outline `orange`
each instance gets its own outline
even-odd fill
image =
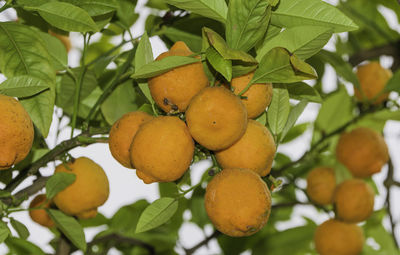
[[[215,176],[210,182],[207,187],[205,197],[205,207],[208,215],[213,224],[220,232],[233,237],[248,236],[253,234],[260,230],[267,222],[271,211],[271,195],[265,182],[253,171],[246,169],[233,168],[231,169],[224,169]]]
[[[191,134],[198,143],[210,150],[219,150],[226,149],[240,139],[245,133],[247,125],[247,113],[245,108],[240,99],[227,89],[223,87],[209,87],[204,89],[192,99],[186,113],[186,120]]]
[[[373,212],[374,204],[374,192],[372,188],[364,181],[359,179],[352,179],[343,182],[337,186],[334,196],[334,201],[337,218],[347,222],[354,223],[360,222],[368,219]]]
[[[265,176],[270,172],[276,149],[275,143],[273,137],[267,128],[260,123],[254,120],[249,120],[245,134],[235,143],[226,149],[215,152],[216,159],[222,168],[244,168],[253,170],[261,176]]]
[[[59,209],[65,213],[71,215],[88,215],[87,212],[95,209],[105,203],[109,195],[109,184],[108,179],[104,171],[100,166],[90,159],[85,157],[80,157],[67,164],[67,167],[63,164],[58,165],[55,170],[55,173],[62,172],[71,173],[76,175],[75,181],[69,186],[57,194],[54,198],[54,202]]]
[[[316,250],[321,255],[359,255],[363,249],[364,239],[363,233],[361,228],[355,224],[346,223],[334,219],[330,219],[317,227],[314,238]]]
[[[336,156],[338,160],[349,169],[353,176],[362,178],[370,176],[381,171],[381,168],[385,165],[389,158],[388,149],[383,137],[377,132],[369,128],[364,127],[360,127],[348,132],[342,133],[338,142],[336,149]]]
[[[356,98],[360,101],[364,100],[364,96],[368,100],[377,105],[388,99],[389,93],[381,93],[385,87],[387,82],[392,76],[392,72],[388,69],[383,68],[378,62],[370,62],[370,63],[357,67],[357,76],[359,80],[360,85],[360,89],[354,86]]]
[[[194,151],[194,142],[185,123],[177,117],[169,116],[159,116],[141,125],[134,138],[130,148],[130,155],[131,161],[136,167],[138,177],[142,179],[145,183],[160,182],[170,182],[179,179],[186,171],[189,167],[193,157]]]
[[[45,209],[31,209],[33,210],[29,210],[29,214],[32,220],[41,225],[50,228],[54,226],[54,222],[53,221],[47,213]],[[29,208],[34,208],[38,207],[45,208],[50,208],[50,206],[51,202],[46,200],[46,195],[42,194],[40,194],[35,197],[31,202],[29,206]]]
[[[248,118],[254,119],[264,112],[266,108],[270,103],[272,98],[272,84],[268,83],[260,84],[262,83],[251,84],[251,87],[241,96],[246,97],[241,99],[247,111]],[[254,73],[255,72],[251,72],[251,73],[237,77],[232,79],[231,84],[233,88],[233,92],[237,95],[247,86],[253,77]]]
[[[29,153],[31,149],[34,137],[34,128],[30,117],[21,104],[17,100],[12,97],[0,94],[0,146],[0,170],[9,168],[23,160]]]
[[[118,120],[114,123],[110,131],[109,138],[109,147],[112,155],[119,163],[128,168],[134,168],[130,161],[129,150],[130,146],[137,131],[139,129],[140,125],[152,119],[153,117],[144,112],[138,111],[130,112],[124,115]]]
[[[327,205],[332,204],[333,200],[334,193],[336,186],[336,182],[335,173],[333,169],[328,167],[317,167],[310,171],[307,177],[307,187],[306,192],[310,199],[315,203],[319,205]]]
[[[151,94],[158,106],[166,112],[177,111],[184,112],[186,109],[190,101],[202,88],[206,87],[209,83],[201,62],[200,61],[195,63],[175,68],[167,72],[152,78],[147,81],[150,89]],[[165,52],[156,58],[156,61],[161,60],[169,56],[188,56],[194,54],[183,41],[177,41],[168,52]]]

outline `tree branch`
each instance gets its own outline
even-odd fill
[[[91,144],[101,142],[105,142],[107,139],[101,137],[97,138],[91,137],[91,136],[99,134],[104,134],[109,132],[109,128],[105,129],[99,129],[92,131],[94,132],[89,132],[83,133],[71,139],[62,142],[53,149],[44,155],[33,163],[28,167],[20,171],[20,173],[6,186],[5,190],[11,192],[26,178],[30,176],[34,175],[38,172],[40,168],[46,165],[57,157],[74,148],[79,146]]]
[[[388,165],[388,173],[386,178],[384,182],[384,185],[387,191],[387,193],[385,201],[387,212],[388,214],[391,227],[391,233],[395,244],[398,249],[399,247],[399,246],[395,232],[395,225],[391,209],[391,186],[396,183],[393,181],[394,169],[393,163],[391,159],[392,158],[389,158]]]
[[[90,250],[92,246],[93,246],[100,243],[105,243],[112,242],[118,244],[124,243],[127,244],[134,246],[139,246],[147,250],[148,250],[149,254],[154,255],[155,255],[155,248],[151,245],[138,239],[136,239],[128,237],[123,236],[116,233],[112,233],[95,239],[88,243],[88,250]]]
[[[349,58],[349,62],[354,66],[355,66],[366,60],[373,59],[379,57],[383,55],[393,56],[395,60],[400,58],[400,41],[399,41],[385,45],[362,51],[360,51],[353,55]]]
[[[296,165],[301,162],[305,159],[319,147],[325,140],[343,132],[346,128],[355,123],[366,115],[374,112],[378,110],[375,108],[371,108],[361,113],[357,116],[343,125],[338,128],[327,134],[322,136],[317,142],[312,145],[310,149],[303,154],[300,158],[287,164],[286,164],[279,168],[270,172],[280,174],[287,169]]]
[[[208,237],[191,248],[187,249],[185,249],[186,255],[190,255],[192,254],[198,249],[203,246],[208,244],[208,242],[217,237],[221,234],[220,232],[216,231],[214,231],[213,234]]]

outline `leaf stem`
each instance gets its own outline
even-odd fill
[[[74,132],[75,127],[76,129],[76,123],[79,110],[80,96],[82,86],[85,73],[86,73],[87,68],[85,65],[85,60],[87,48],[88,45],[90,40],[91,35],[86,33],[85,35],[84,33],[84,45],[81,60],[81,65],[82,69],[78,78],[76,81],[76,86],[74,98],[73,117],[72,115],[71,126],[72,127],[70,136],[72,139]]]

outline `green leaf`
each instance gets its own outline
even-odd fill
[[[165,0],[166,3],[173,5],[181,9],[187,10],[200,15],[225,23],[227,15],[228,9],[225,1],[205,0]]]
[[[117,9],[117,5],[115,0],[62,0],[62,2],[67,2],[77,6],[87,11],[90,16],[97,16],[106,14],[114,11]]]
[[[2,221],[0,221],[0,243],[4,242],[5,238],[6,240],[8,236],[12,234],[11,233],[7,225],[7,224]]]
[[[33,10],[37,11],[43,19],[53,26],[62,30],[68,31],[83,32],[97,32],[98,28],[93,20],[86,11],[78,7],[68,3],[60,2],[49,2],[37,7],[30,7],[29,10]]]
[[[321,107],[315,123],[315,124],[318,129],[328,133],[343,125],[347,122],[353,118],[352,109],[353,109],[352,100],[343,86],[339,90],[325,99]]]
[[[13,97],[27,97],[35,95],[49,88],[48,84],[44,81],[34,76],[24,75],[19,76],[15,76],[11,78],[7,79],[7,80],[0,84],[0,93]]]
[[[57,38],[47,33],[40,32],[39,34],[45,43],[45,44],[50,56],[55,70],[65,70],[68,65],[68,58],[67,51],[63,43]]]
[[[177,67],[182,66],[189,64],[195,63],[200,61],[199,59],[190,57],[182,56],[169,56],[160,60],[149,63],[142,66],[137,70],[136,70],[135,74],[131,76],[133,79],[137,79],[150,78],[159,75]]]
[[[266,54],[260,62],[259,67],[256,71],[251,82],[252,84],[259,83],[291,83],[316,78],[316,74],[312,67],[307,64],[299,59],[295,58],[295,55],[291,55],[286,49],[282,48],[274,48]],[[293,63],[301,67],[303,72],[299,72],[293,68]],[[301,63],[301,66],[298,64]],[[296,61],[295,63],[293,59]]]
[[[75,218],[71,216],[69,216],[60,211],[52,209],[48,209],[46,210],[51,218],[55,223],[58,229],[79,249],[80,249],[85,252],[86,250],[86,244],[85,235],[81,226]]]
[[[267,112],[265,111],[258,117],[257,117],[256,121],[260,122],[261,124],[265,126],[267,123]]]
[[[323,101],[320,95],[317,90],[307,84],[303,82],[296,82],[298,83],[289,84],[291,85],[287,86],[288,91],[291,98],[299,100],[305,99],[311,102],[320,103],[324,102]]]
[[[127,30],[134,24],[139,17],[139,16],[136,12],[135,14],[135,9],[137,1],[127,0],[117,0],[117,5],[118,3],[117,10],[117,16],[119,20],[120,21],[116,24],[126,30]]]
[[[61,77],[61,82],[57,84],[57,96],[56,105],[62,108],[66,114],[73,114],[73,105],[76,86],[75,80],[71,76],[70,74],[66,73]],[[83,118],[87,116],[89,107],[84,105],[83,102],[91,96],[94,93],[98,87],[97,80],[94,72],[90,70],[86,70],[83,79],[82,87],[80,93],[80,100],[81,100],[79,108],[78,116]],[[79,77],[82,68],[76,68],[71,70],[75,77]]]
[[[301,123],[303,124],[299,124],[292,127],[285,136],[285,137],[286,138],[282,139],[281,143],[287,143],[292,141],[300,136],[307,130],[310,125],[310,123]]]
[[[343,60],[341,56],[336,53],[327,51],[326,50],[322,50],[317,54],[318,58],[322,59],[323,62],[326,62],[330,64],[335,70],[338,75],[354,85],[354,86],[359,87],[360,87],[358,79],[355,73],[353,72],[352,67],[349,63]]]
[[[109,219],[108,219],[102,214],[98,212],[94,218],[84,219],[79,219],[79,222],[83,228],[90,227],[97,227],[103,225],[105,225],[109,223]]]
[[[393,91],[400,93],[400,69],[398,69],[387,83],[384,90],[388,92]]]
[[[8,191],[0,190],[0,198],[2,198],[11,197],[11,193]]]
[[[36,31],[26,26],[13,22],[0,23],[0,69],[6,77],[11,78],[15,76],[26,75],[34,76],[45,81],[50,90],[46,90],[35,96],[26,98],[20,101],[29,114],[36,126],[45,138],[48,133],[51,124],[55,99],[55,71],[52,67],[51,63],[51,59],[46,49],[45,44]]]
[[[29,231],[26,226],[22,223],[18,221],[13,218],[10,218],[10,222],[12,226],[16,231],[18,233],[19,237],[23,239],[27,239],[28,238],[30,234]]]
[[[175,27],[171,27],[163,26],[161,30],[156,34],[159,34],[164,35],[174,43],[178,41],[184,41],[188,46],[191,50],[196,52],[201,50],[202,46],[202,39],[200,35],[198,35],[182,30],[179,29]]]
[[[266,250],[268,250],[268,253],[275,255],[288,255],[286,254],[294,255],[313,254],[310,252],[314,252],[314,248],[310,245],[312,244],[316,226],[315,224],[309,224],[309,225],[292,228],[279,232],[270,234],[254,246],[252,255],[264,255]]]
[[[245,51],[246,52],[255,46],[257,42],[263,38],[267,30],[271,14],[271,8],[267,0],[231,0],[229,3],[228,14],[226,28],[226,37],[227,43],[231,48]]]
[[[207,47],[208,43],[214,47],[221,56],[225,59],[242,61],[243,62],[251,64],[255,64],[254,65],[258,63],[256,59],[255,59],[250,55],[243,51],[238,50],[229,48],[225,41],[219,34],[212,30],[204,26],[203,31],[203,35],[208,39],[205,43],[203,47]]]
[[[164,197],[155,201],[146,208],[141,215],[138,222],[136,229],[136,233],[144,232],[157,227],[165,223],[174,215],[178,208],[178,200],[168,197]]]
[[[121,84],[111,93],[101,106],[101,110],[107,122],[111,125],[117,121],[124,114],[129,112],[138,110],[139,106],[141,106],[144,102],[144,97],[140,97],[141,95],[136,92],[131,80],[129,80]]]
[[[26,240],[13,237],[9,237],[5,242],[5,243],[10,250],[10,254],[21,254],[40,255],[46,255],[46,253],[40,248],[34,244]]]
[[[286,27],[288,28],[298,26],[306,25],[325,26],[333,29],[335,33],[355,30],[359,27],[354,22],[335,7],[321,0],[305,0],[301,1],[293,0],[285,0],[280,2],[277,9],[273,13],[271,19],[271,24],[281,27]]]
[[[233,61],[224,59],[213,47],[209,47],[206,52],[206,57],[209,62],[214,69],[221,74],[229,81],[231,81],[232,77],[232,62]]]
[[[272,49],[276,47],[282,47],[288,49],[292,53],[296,54],[300,59],[306,59],[312,56],[321,50],[326,43],[328,42],[332,35],[332,29],[328,27],[316,26],[298,26],[294,27],[288,28],[274,37],[266,41],[257,51],[257,55],[256,59],[261,60],[263,56],[267,53]]]
[[[56,173],[47,180],[46,185],[46,193],[47,199],[51,199],[61,191],[63,190],[73,183],[75,182],[76,176],[75,174],[71,173],[59,172],[61,173]]]
[[[280,138],[280,142],[283,142],[284,139],[289,132],[295,124],[301,114],[304,110],[308,103],[308,100],[304,99],[303,99],[295,106],[293,108],[290,112],[285,126],[282,131],[281,137]]]
[[[268,118],[268,123],[271,130],[274,135],[281,133],[287,121],[289,115],[290,109],[289,95],[287,90],[285,86],[274,86],[272,96],[272,100],[267,112]]]
[[[147,64],[151,63],[153,60],[153,56],[152,49],[150,41],[146,32],[145,31],[141,38],[138,45],[135,56],[135,63],[134,63],[136,70]],[[154,105],[154,100],[151,95],[147,82],[138,82],[138,85],[141,90],[151,105]]]

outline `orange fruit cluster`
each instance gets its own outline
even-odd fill
[[[205,199],[207,213],[217,229],[229,236],[246,236],[257,232],[267,221],[270,213],[271,199],[267,184],[260,178],[270,172],[276,149],[274,139],[267,128],[253,119],[257,117],[265,111],[271,100],[272,84],[253,84],[241,99],[238,95],[251,81],[253,73],[234,78],[230,86],[221,84],[210,87],[203,65],[199,62],[175,68],[148,80],[150,91],[155,103],[165,114],[155,117],[140,111],[127,113],[113,124],[109,137],[109,145],[111,153],[117,161],[127,168],[135,168],[137,176],[146,183],[177,181],[191,166],[196,144],[202,150],[214,153],[223,170],[215,176],[208,186]],[[162,54],[155,60],[158,61],[169,56],[190,56],[194,53],[182,42],[176,42],[169,51]],[[248,208],[242,210],[235,208]]]

